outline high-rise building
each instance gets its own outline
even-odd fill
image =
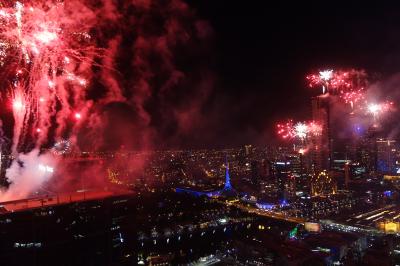
[[[365,167],[366,171],[367,172],[371,173],[376,171],[377,159],[377,139],[378,131],[376,127],[373,126],[368,129],[366,133],[359,141],[357,149],[357,155],[355,159],[355,161],[359,162],[361,166]]]
[[[376,159],[377,157],[376,163],[377,163],[376,167],[378,172],[383,173],[394,173],[397,171],[396,166],[396,160],[397,150],[398,150],[396,141],[388,139],[378,138],[376,141]]]
[[[261,174],[263,178],[268,178],[270,176],[271,172],[271,166],[270,161],[266,160],[267,159],[262,159],[261,164]]]
[[[290,161],[290,167],[291,173],[295,174],[295,175],[299,176],[301,175],[303,171],[302,158],[303,157],[302,154],[298,153],[287,154],[286,159],[289,163]]]
[[[295,196],[296,188],[296,184],[294,175],[292,173],[291,165],[290,161],[279,161],[274,163],[274,170],[276,179],[277,187],[277,195],[280,201],[281,200],[286,200],[291,197]]]
[[[258,186],[261,176],[261,162],[253,160],[252,160],[250,164],[251,168],[251,181],[253,185]]]
[[[345,184],[345,188],[348,189],[349,189],[350,173],[350,166],[349,162],[346,162],[344,165],[344,170]]]
[[[325,96],[319,96],[312,98],[312,117],[314,121],[321,125],[322,129],[321,135],[311,137],[311,148],[310,152],[312,167],[313,172],[319,172],[326,169],[330,169],[331,155],[331,143],[329,119],[329,98]]]
[[[252,145],[245,145],[245,155],[248,156],[251,154],[252,150]]]

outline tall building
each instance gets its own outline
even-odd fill
[[[321,135],[311,137],[311,158],[312,168],[314,172],[319,172],[326,169],[330,169],[331,155],[331,141],[329,121],[329,98],[325,96],[319,96],[312,98],[312,117],[314,121],[321,125],[322,129]]]
[[[245,145],[245,155],[248,156],[251,154],[252,150],[252,145]]]
[[[295,196],[296,188],[295,178],[292,173],[291,165],[290,161],[278,161],[274,163],[274,170],[276,179],[277,187],[277,196],[279,200],[286,200],[291,197]]]
[[[345,183],[345,187],[348,191],[349,188],[350,174],[350,167],[349,162],[346,162],[344,165],[344,171]]]
[[[383,173],[396,173],[397,171],[396,162],[397,150],[398,150],[396,141],[394,140],[384,139],[379,137],[376,141],[376,167],[378,172]]]
[[[260,182],[259,183],[261,176],[261,162],[253,160],[252,160],[250,164],[251,168],[251,181],[253,185],[258,186]]]
[[[377,161],[377,139],[378,131],[376,127],[373,126],[368,129],[366,133],[360,140],[358,144],[357,151],[357,155],[355,159],[358,162],[365,168],[368,173],[374,172],[376,171]]]
[[[302,166],[303,155],[300,153],[293,153],[287,155],[286,158],[287,161],[290,162],[290,169],[292,173],[298,176],[300,176],[303,172],[303,164]]]
[[[263,178],[267,178],[269,177],[271,172],[271,168],[270,161],[265,159],[262,159],[261,164],[261,174]]]

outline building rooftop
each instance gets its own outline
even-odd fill
[[[67,193],[62,193],[54,195],[48,195],[37,197],[18,200],[3,202],[0,203],[0,215],[5,213],[14,212],[43,207],[46,206],[46,207],[77,202],[93,200],[116,196],[132,194],[132,192],[126,191],[120,191],[92,190],[87,191],[83,190],[84,191],[79,191]]]

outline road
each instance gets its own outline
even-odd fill
[[[244,205],[239,202],[228,202],[220,200],[216,200],[220,203],[223,204],[230,206],[234,206],[240,209],[249,213],[253,213],[258,215],[267,217],[279,220],[290,221],[288,222],[298,223],[302,223],[306,222],[306,220],[302,218],[294,217],[290,217],[278,212],[268,211],[262,210],[256,207],[248,206]]]

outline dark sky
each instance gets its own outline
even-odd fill
[[[87,103],[94,103],[90,117],[105,123],[88,123],[80,132],[79,141],[92,149],[92,142],[106,150],[113,150],[123,147],[131,149],[199,148],[240,146],[246,144],[268,144],[276,140],[275,129],[276,122],[292,118],[296,120],[309,120],[311,116],[310,97],[318,95],[321,90],[308,88],[305,76],[325,69],[365,69],[372,79],[386,81],[385,86],[378,86],[378,96],[392,94],[396,102],[400,102],[400,52],[400,3],[384,4],[376,1],[374,5],[361,0],[356,3],[334,1],[285,1],[251,0],[247,1],[199,0],[132,0],[128,1],[103,1],[108,4],[115,3],[115,7],[104,5],[104,12],[92,30],[98,45],[107,51],[104,57],[98,56],[108,67],[93,67],[92,85],[84,92]],[[6,135],[12,140],[13,124],[13,115],[6,107],[0,110]],[[5,77],[15,78],[13,69],[6,63],[0,72]],[[77,120],[70,120],[62,137],[68,138]],[[4,101],[8,101],[8,95],[3,94]],[[51,131],[48,145],[52,145]],[[33,140],[37,134],[32,130]],[[400,136],[400,125],[396,132]]]
[[[198,16],[210,23],[214,31],[215,55],[215,66],[218,83],[214,96],[218,105],[219,100],[223,109],[230,108],[215,131],[226,137],[220,142],[224,145],[239,144],[256,141],[271,134],[274,121],[287,118],[308,119],[310,114],[310,96],[317,94],[306,86],[305,77],[309,72],[325,68],[363,68],[373,76],[386,76],[397,72],[400,67],[400,23],[399,4],[388,5],[359,3],[350,4],[333,1],[319,1],[319,4],[293,4],[294,1],[283,1],[285,4],[272,4],[268,1],[250,1],[186,0],[196,11]]]

